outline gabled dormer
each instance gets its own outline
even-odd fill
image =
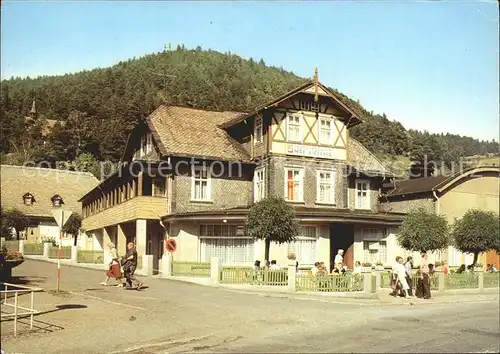
[[[22,196],[24,205],[29,206],[30,206],[35,202],[36,202],[34,195],[28,192]]]
[[[336,94],[320,83],[316,78],[309,81],[270,102],[258,107],[252,112],[220,125],[232,136],[248,148],[253,160],[270,153],[278,155],[288,155],[346,161],[348,144],[348,129],[362,122],[360,117],[354,110],[339,99]]]
[[[158,161],[160,156],[159,148],[151,130],[146,121],[143,121],[136,126],[129,136],[122,158],[122,162],[129,162],[137,160]]]
[[[61,207],[64,202],[61,196],[57,194],[52,197],[51,198],[52,206],[55,207]]]

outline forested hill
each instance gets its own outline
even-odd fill
[[[250,111],[259,105],[301,84],[306,80],[280,68],[266,66],[263,60],[244,59],[231,53],[224,54],[210,50],[190,49],[179,46],[174,50],[169,50],[121,62],[111,67],[58,76],[46,76],[35,78],[15,78],[2,81],[1,108],[2,131],[0,145],[4,161],[7,153],[11,161],[22,163],[29,158],[36,160],[71,161],[81,154],[92,154],[99,160],[119,161],[128,133],[139,120],[144,118],[161,103],[215,110]],[[383,114],[379,115],[367,111],[357,102],[336,91],[338,95],[363,115],[365,123],[353,129],[353,136],[378,155],[401,155],[417,158],[425,154],[447,161],[457,160],[462,156],[499,152],[498,142],[487,142],[468,137],[448,134],[432,134],[405,129],[400,123],[391,121]],[[45,144],[41,144],[41,129],[32,129],[31,135],[25,133],[24,118],[30,110],[34,96],[40,118],[66,121],[64,126],[56,125]]]

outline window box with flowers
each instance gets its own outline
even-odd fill
[[[372,268],[372,264],[368,262],[364,262],[363,264],[362,262],[362,272],[371,272]]]
[[[384,270],[384,265],[381,261],[377,261],[375,266],[375,270]]]

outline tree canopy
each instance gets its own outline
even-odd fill
[[[77,237],[80,231],[82,224],[82,220],[81,216],[77,213],[72,213],[68,219],[65,225],[63,226],[62,231],[73,236],[74,238],[74,245],[77,245]]]
[[[13,227],[16,232],[16,237],[19,241],[20,236],[20,232],[24,231],[29,225],[29,218],[21,211],[15,208],[14,209],[2,210],[1,215],[2,222],[1,220],[2,237],[4,232],[9,236],[11,235],[10,231]]]
[[[445,217],[441,215],[437,215],[422,208],[418,208],[410,212],[405,216],[402,224],[398,231],[397,238],[399,245],[405,249],[412,251],[425,252],[439,250],[443,249],[449,245],[449,227]]]
[[[295,218],[295,211],[291,205],[286,202],[283,198],[271,196],[256,203],[252,206],[247,217],[245,227],[247,235],[255,239],[265,240],[266,249],[265,250],[265,260],[269,261],[269,252],[271,241],[280,244],[294,241],[298,235],[299,227],[297,220]]]
[[[129,133],[137,123],[146,117],[161,103],[212,110],[248,112],[301,84],[307,80],[281,68],[267,66],[263,60],[245,59],[230,53],[220,53],[212,50],[188,49],[179,45],[175,50],[167,50],[120,62],[114,66],[58,76],[42,76],[35,78],[13,78],[2,81],[2,91],[0,97],[0,117],[1,123],[0,152],[14,154],[13,161],[18,163],[27,160],[42,161],[72,161],[82,153],[92,154],[97,160],[117,162],[120,158]],[[449,163],[466,156],[490,153],[498,154],[499,144],[495,141],[480,141],[474,138],[450,134],[433,134],[406,129],[398,122],[389,119],[384,113],[375,114],[366,110],[360,103],[333,89],[339,98],[352,106],[366,121],[351,130],[351,134],[370,150],[378,154],[407,156],[421,161],[425,155]],[[39,129],[34,129],[32,136],[26,136],[25,117],[29,112],[34,97],[36,98],[39,121],[46,119],[59,120],[65,124],[55,124],[50,135],[42,138]]]
[[[456,220],[452,227],[451,235],[456,248],[462,252],[474,254],[473,266],[476,264],[479,254],[493,249],[500,253],[500,220],[498,215],[492,212],[472,209],[466,212],[462,218]]]

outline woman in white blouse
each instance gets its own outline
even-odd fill
[[[399,256],[395,259],[397,263],[395,269],[397,277],[397,281],[401,284],[402,290],[403,293],[405,298],[408,298],[408,293],[409,287],[408,283],[406,279],[406,269],[403,263],[403,258]]]

